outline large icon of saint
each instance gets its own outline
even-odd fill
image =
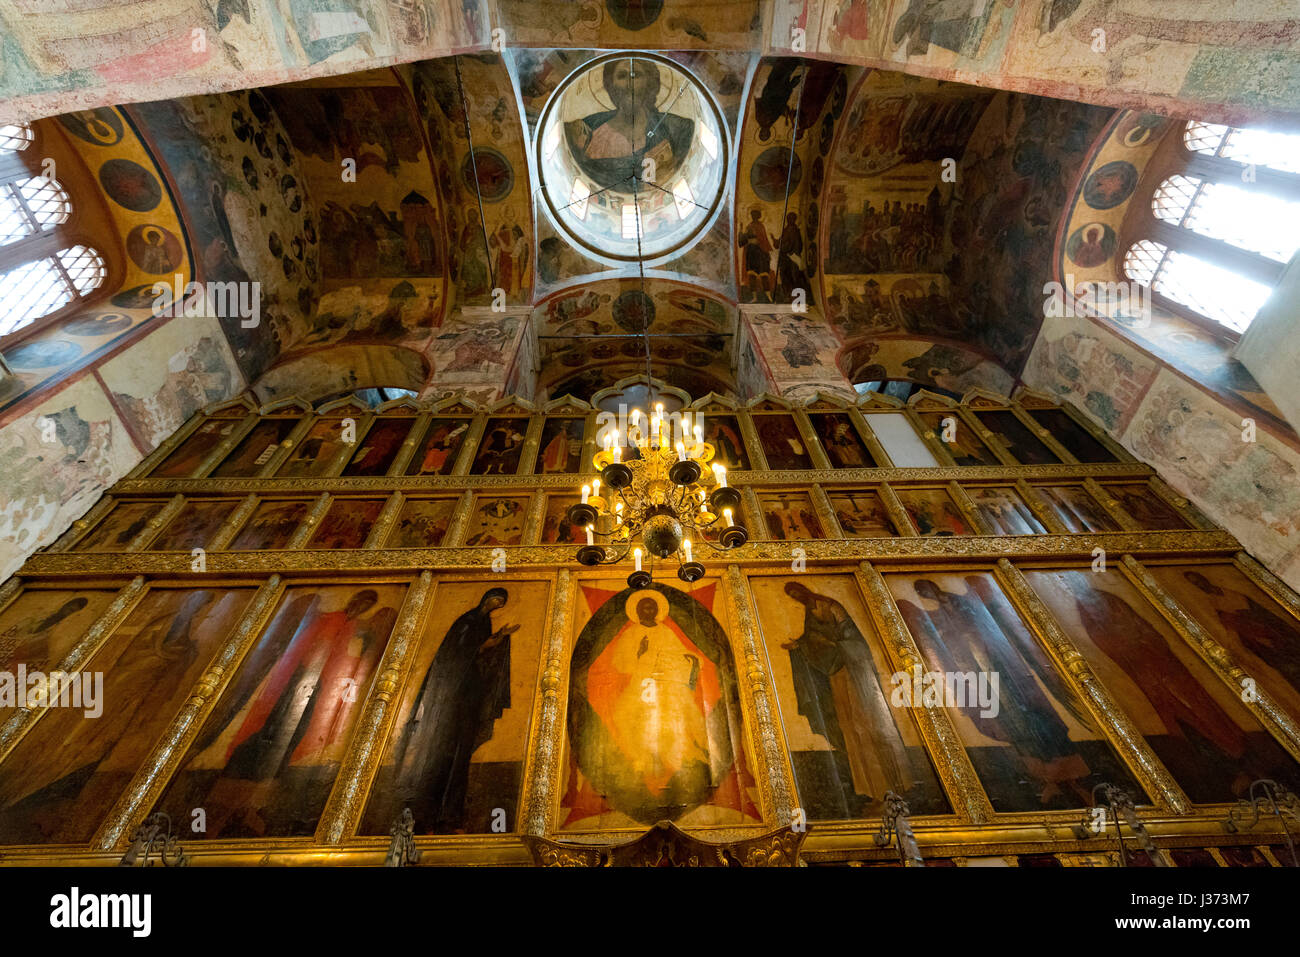
[[[570,783],[568,820],[613,809],[643,823],[677,819],[700,804],[711,803],[746,812],[753,806],[744,793],[744,771],[734,668],[726,638],[715,618],[690,595],[666,587],[624,591],[607,597],[581,632],[573,652],[569,728],[577,775]]]
[[[661,69],[648,60],[621,58],[607,61],[602,70],[602,85],[614,108],[565,123],[565,133],[570,152],[580,169],[602,189],[624,184],[630,188],[632,175],[644,175],[643,159],[653,159],[654,181],[664,183],[683,161],[694,138],[694,120],[669,112],[661,112],[657,104],[661,88]]]
[[[394,790],[398,798],[392,810],[409,805],[422,832],[450,833],[465,831],[465,809],[471,757],[478,748],[492,737],[495,722],[510,705],[510,637],[520,626],[516,624],[493,628],[492,614],[506,606],[510,594],[504,587],[486,589],[476,606],[460,615],[451,625],[426,672],[395,749],[396,776]]]

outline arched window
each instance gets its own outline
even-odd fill
[[[32,162],[25,154],[35,139],[31,126],[0,125],[0,339],[24,329],[89,295],[105,281],[106,270],[103,258],[96,250],[70,240],[63,228],[73,216],[72,199],[58,179],[32,170]]]
[[[1300,246],[1300,134],[1285,134],[1193,122],[1188,123],[1183,134],[1183,168],[1162,180],[1154,190],[1146,236],[1130,245],[1123,265],[1128,278],[1147,286],[1176,311],[1195,319],[1208,321],[1232,339],[1245,330],[1272,291],[1287,264]]]

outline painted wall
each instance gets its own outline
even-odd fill
[[[1292,586],[1300,586],[1300,452],[1282,436],[1259,425],[1249,428],[1241,411],[1128,342],[1098,320],[1087,318],[1056,318],[1044,323],[1022,377],[1027,386],[1074,402],[1141,459],[1149,463],[1171,485],[1238,538],[1249,551]]]

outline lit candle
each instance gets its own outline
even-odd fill
[[[582,504],[588,504],[591,489],[589,485],[583,485],[581,492],[581,500]]]
[[[692,561],[692,547],[690,539],[683,539],[683,548],[686,560],[688,563]]]
[[[607,432],[604,437],[604,449],[607,453],[612,448],[614,436]]]
[[[699,446],[703,444],[702,431],[702,427],[697,424],[694,428],[695,445]]]
[[[676,446],[679,462],[686,462],[686,453],[684,445],[680,440]]]
[[[624,506],[623,501],[618,501],[615,505],[615,514],[617,519],[621,522],[621,514],[623,510]]]
[[[727,527],[734,525],[732,509],[724,507],[723,512]]]
[[[594,527],[590,524],[586,526],[586,531],[587,545],[594,545]]]
[[[614,448],[619,448],[622,444],[620,431],[616,426],[613,431],[613,440],[612,442]]]
[[[617,463],[621,463],[621,445],[615,445],[613,449],[613,460]]]
[[[727,488],[726,471],[724,466],[716,464],[714,466],[715,475],[720,488]]]
[[[635,570],[638,572],[642,571],[642,551],[639,547],[634,549]]]
[[[600,493],[601,482],[598,478],[593,480],[592,487],[592,494],[599,499]]]

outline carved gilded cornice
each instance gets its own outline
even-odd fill
[[[788,564],[796,547],[802,549],[809,563],[864,560],[890,563],[1016,559],[1091,561],[1093,548],[1102,547],[1109,553],[1130,553],[1140,556],[1173,555],[1211,555],[1232,558],[1241,545],[1227,532],[1190,530],[1173,532],[1120,532],[1067,535],[902,537],[896,538],[753,542],[727,553],[726,562]],[[469,570],[490,568],[497,546],[396,549],[311,550],[207,552],[205,573],[192,572],[190,552],[77,553],[73,552],[39,553],[32,556],[19,572],[23,578],[142,575],[173,575],[185,578],[215,575],[265,577],[274,573],[344,572],[348,573],[419,572],[427,568]],[[503,546],[508,568],[550,568],[574,563],[575,545]],[[697,556],[707,567],[723,565],[706,552]]]
[[[546,473],[526,475],[482,475],[406,476],[402,475],[298,478],[204,478],[176,479],[133,478],[120,480],[108,492],[113,496],[142,495],[261,493],[427,491],[521,487],[532,489],[568,489],[576,492],[594,473]],[[1017,479],[1040,480],[1077,480],[1087,477],[1145,480],[1154,474],[1150,467],[1138,463],[1116,462],[1087,464],[1020,466],[960,466],[915,468],[865,468],[776,471],[766,470],[728,471],[728,480],[738,487],[747,485],[868,484],[887,482],[895,484],[935,484],[966,480],[985,482],[996,479],[1012,485]]]

